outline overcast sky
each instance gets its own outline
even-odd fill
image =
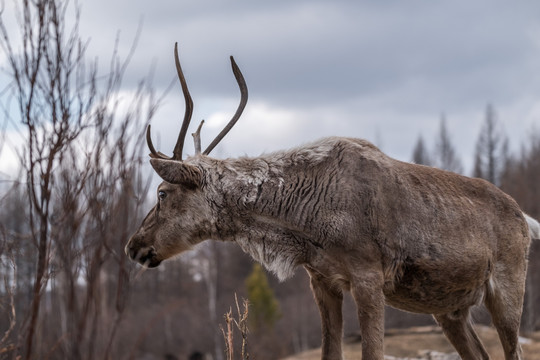
[[[227,58],[233,54],[248,83],[250,98],[242,119],[214,152],[216,156],[254,155],[297,145],[326,136],[341,135],[364,138],[374,142],[390,155],[409,162],[416,139],[421,133],[431,150],[443,113],[458,154],[470,173],[475,143],[483,121],[486,105],[492,103],[510,138],[512,147],[516,150],[532,131],[540,132],[540,1],[461,0],[443,1],[227,1],[93,0],[82,2],[81,31],[83,38],[90,38],[89,55],[99,58],[100,66],[107,68],[116,35],[120,31],[120,54],[126,56],[141,22],[142,28],[138,46],[128,71],[126,86],[132,86],[155,65],[154,86],[162,92],[175,76],[173,53],[174,42],[178,40],[183,68],[194,99],[193,131],[203,117],[207,122],[202,132],[203,146],[209,143],[236,109],[239,93]],[[184,109],[179,85],[175,85],[152,123],[155,138],[161,139],[160,148],[167,153],[172,150]],[[194,153],[190,138],[187,153]]]

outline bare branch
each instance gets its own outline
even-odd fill
[[[0,340],[0,347],[3,347],[0,350],[0,354],[2,354],[6,348],[6,352],[14,348],[14,344],[5,345],[7,341],[14,329],[16,324],[16,309],[15,304],[14,295],[16,284],[15,280],[17,277],[17,268],[14,259],[10,258],[11,268],[13,269],[13,273],[11,281],[11,285],[7,275],[4,279],[4,287],[6,296],[9,298],[9,306],[10,310],[9,319],[9,325],[3,336]]]

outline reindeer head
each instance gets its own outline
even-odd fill
[[[198,165],[198,159],[209,154],[213,149],[230,130],[240,117],[247,102],[248,93],[246,84],[242,74],[231,55],[232,69],[241,92],[241,100],[237,110],[233,117],[225,127],[205,150],[201,154],[200,139],[200,132],[203,121],[194,134],[196,155],[186,160],[182,160],[183,145],[191,118],[193,109],[193,103],[180,64],[178,55],[177,44],[175,44],[175,57],[176,67],[185,100],[186,108],[184,118],[172,158],[156,151],[152,143],[149,124],[146,135],[147,143],[150,150],[151,164],[159,176],[164,180],[157,189],[157,203],[144,219],[139,229],[130,239],[125,248],[126,254],[132,259],[148,267],[156,267],[164,260],[191,248],[195,244],[209,237],[212,233],[212,213],[209,201],[205,195],[205,170]]]

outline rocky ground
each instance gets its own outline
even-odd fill
[[[458,360],[459,356],[455,352],[438,327],[429,326],[406,329],[390,330],[385,334],[385,353],[388,360],[404,359],[417,360]],[[478,326],[477,331],[491,357],[492,360],[504,360],[504,355],[495,329],[490,327]],[[540,332],[537,332],[527,337],[522,337],[520,340],[524,354],[524,358],[528,360],[540,360]],[[361,359],[361,344],[358,338],[351,337],[345,340],[344,349],[344,355],[345,359]],[[320,349],[314,349],[287,358],[282,360],[320,360]]]

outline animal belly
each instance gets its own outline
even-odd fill
[[[461,267],[455,264],[452,268],[444,267],[423,266],[416,264],[409,264],[404,267],[402,274],[385,290],[386,302],[393,307],[412,312],[435,314],[448,313],[458,309],[478,304],[482,301],[490,271],[488,264],[477,264]]]

